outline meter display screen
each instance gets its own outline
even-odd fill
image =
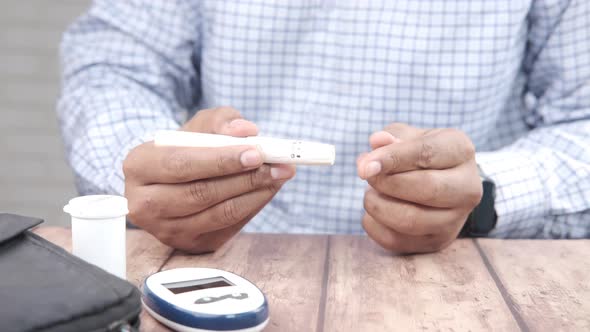
[[[178,294],[199,290],[222,287],[233,286],[235,285],[223,277],[219,276],[220,277],[216,277],[200,279],[169,283],[161,284],[173,293]]]

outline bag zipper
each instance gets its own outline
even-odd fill
[[[141,306],[138,310],[129,314],[125,317],[110,324],[107,328],[107,332],[139,332],[140,320],[139,316],[141,312]],[[131,325],[129,321],[135,318],[135,324]]]
[[[108,332],[135,332],[140,331],[135,327],[129,324],[129,322],[125,321],[116,321],[109,325],[107,329]]]

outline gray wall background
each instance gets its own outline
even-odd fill
[[[48,224],[59,225],[69,225],[69,219],[62,211],[63,205],[72,197],[76,196],[71,170],[66,164],[55,111],[55,106],[60,86],[59,77],[58,46],[62,33],[69,23],[88,7],[90,0],[0,0],[0,212],[11,212],[44,218]]]

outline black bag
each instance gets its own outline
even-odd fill
[[[141,311],[140,293],[138,289],[130,283],[115,276],[70,254],[61,248],[27,230],[39,224],[43,220],[8,214],[0,214],[0,332],[19,331],[57,331],[61,332],[100,331],[131,331],[139,328],[139,315]]]

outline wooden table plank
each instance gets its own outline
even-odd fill
[[[128,230],[126,239],[127,259],[127,280],[140,288],[144,279],[149,275],[158,271],[159,269],[170,256],[172,253],[172,249],[164,245],[148,233],[140,230]],[[40,227],[35,229],[35,233],[58,245],[71,252],[72,248],[71,235],[70,229],[58,227]],[[161,325],[144,311],[141,315],[141,331],[152,331],[165,328]]]
[[[173,249],[165,245],[160,242],[150,234],[144,231],[138,230],[128,230],[127,235],[127,279],[141,289],[144,279],[148,276],[159,271],[169,257],[173,254]],[[141,322],[140,331],[147,331],[166,330],[163,326],[153,318],[143,309],[140,316]]]
[[[63,248],[67,251],[71,253],[72,249],[72,244],[71,231],[69,228],[57,227],[38,227],[33,230],[36,234],[57,245]]]
[[[317,325],[324,268],[327,246],[327,236],[310,236],[259,234],[240,234],[213,254],[196,256],[175,254],[162,270],[180,267],[205,267],[220,268],[243,276],[261,288],[266,295],[270,308],[270,322],[265,331],[314,331]]]
[[[437,254],[410,256],[392,256],[364,236],[308,236],[257,234],[241,234],[215,253],[199,256],[176,254],[165,264],[164,269],[193,266],[222,268],[245,276],[263,289],[270,303],[272,320],[266,331],[315,331],[317,326],[326,331],[454,330],[518,330],[519,325],[526,330],[590,330],[590,260],[584,256],[590,249],[590,241],[478,240],[477,248],[471,240],[456,241],[451,247]],[[158,271],[173,251],[143,231],[129,230],[127,236],[127,263],[128,281],[140,286],[145,276]],[[54,227],[39,227],[34,232],[71,251],[71,234],[69,229]],[[168,330],[143,312],[141,331],[164,331]]]
[[[165,261],[169,258],[174,250],[163,244],[150,234],[140,230],[129,230],[127,234],[127,280],[140,287],[146,277],[158,271],[163,266]]]
[[[330,241],[329,270],[324,331],[411,331],[416,330],[443,331],[477,331],[488,330],[511,331],[518,330],[518,326],[489,273],[472,241],[468,240],[458,240],[445,250],[436,254],[407,256],[394,256],[380,248],[366,237],[354,236],[331,236]]]
[[[590,260],[588,256],[590,249],[590,240],[506,240],[481,239],[476,242],[482,249],[505,291],[507,301],[521,318],[528,329],[534,331],[540,330],[549,331],[590,331]]]

